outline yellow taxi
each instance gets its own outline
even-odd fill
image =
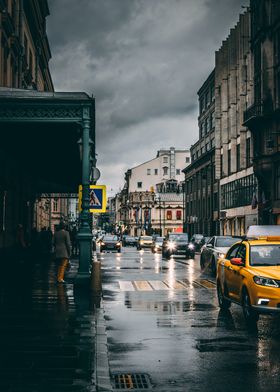
[[[224,258],[218,260],[217,269],[217,295],[220,308],[224,309],[228,309],[233,301],[243,307],[243,313],[247,322],[251,323],[257,322],[260,313],[269,313],[280,312],[280,226],[251,226],[246,236],[231,247]]]

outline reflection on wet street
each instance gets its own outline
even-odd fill
[[[127,374],[147,374],[156,392],[173,391],[179,392],[194,391],[280,391],[280,317],[261,316],[257,330],[247,330],[240,307],[233,305],[230,311],[220,311],[217,304],[215,282],[208,272],[201,274],[199,267],[199,256],[194,260],[174,259],[162,260],[161,255],[153,254],[149,251],[138,251],[133,248],[124,248],[122,254],[118,255],[109,253],[100,255],[103,271],[103,290],[106,322],[108,335],[110,368],[112,375],[120,373]]]
[[[24,264],[7,264],[3,266],[0,282],[0,392],[32,391],[37,392],[88,391],[93,382],[94,360],[95,356],[94,351],[94,312],[95,304],[91,302],[88,293],[73,291],[73,284],[57,285],[56,281],[55,264],[49,260],[39,260],[41,262]],[[73,262],[73,270],[78,266]]]

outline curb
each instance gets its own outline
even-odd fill
[[[96,309],[96,357],[95,365],[96,367],[95,372],[95,376],[96,392],[113,392],[110,375],[108,353],[108,348],[106,328],[105,320],[104,315],[104,307],[102,299],[101,301],[100,308]]]

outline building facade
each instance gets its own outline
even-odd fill
[[[190,154],[188,150],[176,150],[173,146],[169,149],[162,149],[158,151],[155,158],[128,170],[125,175],[125,185],[122,191],[115,196],[116,226],[123,232],[138,236],[144,234],[151,234],[155,233],[164,235],[171,231],[183,231],[183,216],[184,208],[182,186],[184,176],[182,171],[190,160]]]
[[[258,222],[254,199],[257,192],[257,181],[254,174],[252,158],[254,153],[251,132],[243,123],[243,112],[253,103],[253,76],[252,57],[250,49],[250,12],[246,11],[240,17],[238,22],[234,28],[230,30],[230,34],[216,53],[215,66],[215,152],[215,177],[220,183],[220,234],[237,235],[243,235],[246,231],[247,227]]]
[[[2,87],[23,88],[35,89],[41,91],[53,91],[54,89],[48,65],[51,55],[50,49],[46,32],[46,18],[49,14],[48,4],[47,0],[0,0],[0,38],[1,42],[0,51],[0,84]]]
[[[261,224],[280,224],[280,3],[276,0],[255,0],[250,3],[251,15],[251,42],[252,60],[254,68],[253,79],[253,83],[254,97],[244,114],[244,124],[251,130],[253,138],[254,154],[253,165],[254,173],[258,180],[258,192],[256,200],[259,222]]]
[[[191,160],[191,164],[182,171],[185,173],[185,207],[186,211],[185,218],[185,231],[191,235],[197,233],[201,233],[207,236],[218,234],[219,230],[219,222],[218,183],[215,177],[215,69],[209,76],[198,92],[199,104],[199,115],[198,119],[199,135],[199,140],[190,148]]]

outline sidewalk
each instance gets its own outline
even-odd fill
[[[88,291],[74,288],[73,283],[78,264],[77,260],[72,260],[72,269],[66,279],[71,283],[64,285],[57,285],[56,280],[55,263],[50,260],[44,260],[40,258],[34,262],[18,263],[9,263],[9,260],[0,260],[1,273],[0,278],[0,391],[5,392],[92,392],[96,391],[97,369],[100,384],[108,382],[102,362],[98,369],[96,365],[96,336],[98,332],[99,352],[103,351],[102,341],[103,337],[102,324],[103,317],[102,309],[97,309],[99,305]],[[101,320],[101,327],[98,326],[99,320]]]

